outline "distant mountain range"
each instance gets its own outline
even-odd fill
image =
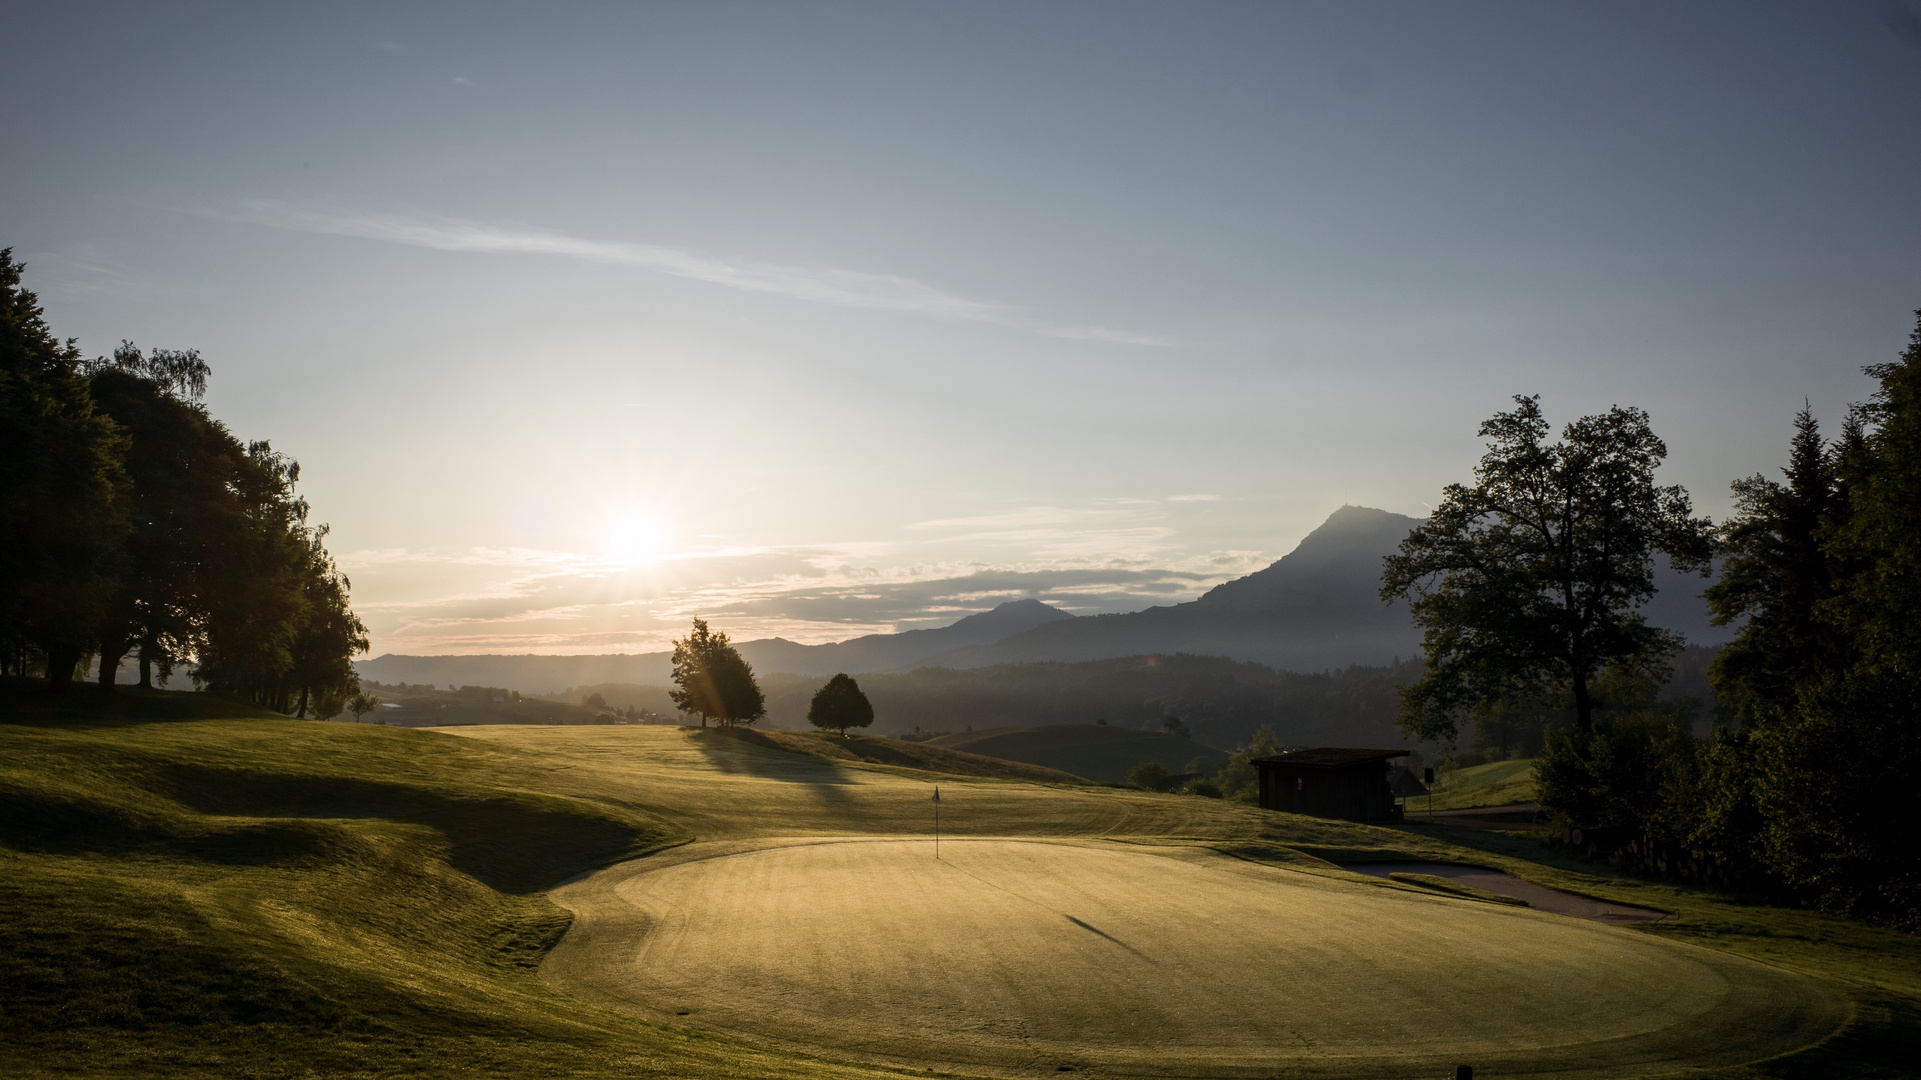
[[[1218,586],[1192,602],[1122,614],[1076,617],[1036,600],[1012,601],[941,628],[868,636],[813,647],[777,638],[736,643],[743,656],[760,672],[823,677],[839,672],[859,674],[927,666],[969,668],[1020,662],[1093,660],[1140,655],[1185,653],[1228,657],[1290,671],[1317,671],[1354,665],[1382,665],[1419,655],[1420,637],[1404,605],[1386,606],[1378,597],[1382,558],[1391,553],[1419,520],[1381,510],[1343,506],[1285,557],[1256,573]],[[630,655],[564,656],[505,655],[409,656],[390,654],[356,664],[363,677],[383,682],[484,685],[542,694],[593,683],[667,684],[670,679],[670,652]],[[1706,581],[1663,572],[1660,593],[1643,610],[1654,624],[1682,632],[1692,644],[1720,644],[1732,635],[1711,625],[1699,595]]]

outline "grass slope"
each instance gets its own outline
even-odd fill
[[[1169,734],[1090,724],[1069,724],[1030,728],[999,728],[951,734],[930,740],[929,745],[1042,766],[1103,783],[1124,783],[1131,768],[1144,762],[1158,763],[1173,773],[1180,773],[1197,756],[1209,761],[1209,771],[1217,770],[1226,760],[1226,753]]]
[[[1518,759],[1491,763],[1456,770],[1438,777],[1433,790],[1433,810],[1460,809],[1510,805],[1535,801],[1536,793],[1532,769],[1534,759]],[[1429,807],[1426,798],[1410,799],[1410,809],[1424,810]]]
[[[942,784],[944,834],[1193,851],[1193,856],[1351,891],[1359,881],[1327,860],[1475,862],[1557,887],[1676,912],[1676,920],[1607,934],[1694,944],[1815,977],[1853,1009],[1848,1025],[1824,1044],[1756,1065],[1721,1067],[1697,1075],[1748,1078],[1901,1076],[1921,1028],[1921,949],[1914,938],[1826,917],[1618,875],[1509,835],[1415,825],[1391,829],[1299,818],[1191,797],[920,771],[904,766],[806,755],[719,733],[643,727],[479,727],[448,733],[281,720],[199,695],[124,693],[102,703],[83,691],[58,704],[0,685],[0,1056],[10,1076],[880,1076],[885,1070],[833,1061],[775,1039],[705,1030],[700,1016],[651,1015],[600,996],[578,978],[591,945],[632,943],[605,906],[569,910],[552,902],[703,851],[925,834],[931,783]],[[1422,896],[1424,904],[1507,911],[1376,880],[1366,895]],[[1406,993],[1446,993],[1430,974]],[[647,851],[651,857],[579,876]]]
[[[837,735],[821,732],[797,732],[743,729],[734,734],[741,740],[782,750],[839,761],[857,761],[959,775],[1024,780],[1046,783],[1084,784],[1086,779],[1060,770],[933,745],[865,735]]]

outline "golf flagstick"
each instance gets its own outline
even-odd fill
[[[939,823],[940,793],[936,784],[932,798],[934,806],[934,848],[935,858],[938,859]]]

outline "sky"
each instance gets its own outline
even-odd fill
[[[198,349],[213,367],[208,407],[237,434],[289,452],[372,634],[373,653],[630,652],[662,648],[698,614],[742,640],[776,635],[811,643],[941,624],[1012,598],[1037,597],[1080,615],[1182,601],[1279,558],[1344,502],[1419,516],[1478,459],[1477,425],[1519,394],[1537,394],[1557,424],[1619,404],[1645,407],[1671,453],[1659,475],[1720,519],[1734,478],[1778,469],[1804,399],[1831,429],[1873,386],[1859,369],[1900,352],[1921,299],[1921,3],[989,3],[112,5],[14,2],[0,38],[0,245],[13,247],[55,330],[94,356],[119,344]]]

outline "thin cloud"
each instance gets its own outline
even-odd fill
[[[604,265],[630,267],[743,291],[781,296],[826,305],[900,312],[934,318],[994,324],[1060,338],[1140,346],[1173,346],[1174,340],[1103,327],[1038,321],[1007,305],[967,299],[910,278],[835,269],[726,261],[659,245],[587,239],[530,227],[502,226],[435,216],[323,212],[269,202],[252,202],[227,212],[207,211],[205,215],[296,232],[353,237],[450,252],[531,254],[575,259]]]

